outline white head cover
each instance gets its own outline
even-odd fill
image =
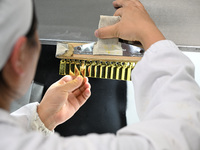
[[[27,33],[30,27],[32,22],[32,18],[33,8],[32,0],[0,0],[0,70],[3,68],[10,55],[12,51],[12,49],[18,39],[19,38]]]

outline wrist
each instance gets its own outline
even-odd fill
[[[50,116],[49,118],[50,115],[46,115],[49,114],[43,111],[45,108],[41,108],[43,107],[39,104],[37,108],[37,112],[40,119],[42,121],[46,128],[47,128],[52,131],[55,129],[56,125],[55,120],[54,122],[54,118],[53,120]]]
[[[156,27],[153,28],[149,29],[151,30],[147,29],[149,31],[145,31],[146,34],[142,34],[144,35],[142,36],[140,41],[142,44],[145,50],[146,50],[153,44],[159,41],[164,40],[165,40],[165,38],[158,28]]]

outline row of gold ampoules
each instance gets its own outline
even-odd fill
[[[64,59],[60,61],[60,65],[59,74],[62,75],[80,75],[88,77],[97,78],[108,79],[121,80],[125,80],[130,81],[131,79],[131,72],[134,67],[136,63],[134,62],[121,62],[103,61],[94,61],[84,60],[68,59]]]

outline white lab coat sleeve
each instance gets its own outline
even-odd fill
[[[13,150],[11,149],[20,150],[27,150],[25,149],[33,150],[37,149],[38,150],[46,150],[44,149],[53,150],[121,150],[130,149],[149,150],[153,150],[151,143],[145,137],[138,135],[134,135],[126,134],[122,135],[108,134],[110,133],[104,134],[89,134],[85,136],[73,136],[65,138],[61,137],[57,134],[52,134],[48,136],[45,136],[38,132],[31,131],[25,132],[22,128],[25,127],[31,126],[31,123],[33,123],[32,119],[33,114],[37,113],[36,111],[37,103],[33,103],[25,106],[13,113],[12,114],[13,117],[22,123],[21,128],[15,127],[13,129],[13,125],[9,126],[6,123],[4,128],[1,125],[0,132],[2,133],[0,136],[1,139],[0,146],[1,147],[6,150]],[[13,132],[12,134],[8,134],[7,131]],[[35,131],[40,131],[39,129]],[[9,142],[12,141],[12,144]]]
[[[178,48],[172,41],[164,40],[153,44],[146,52],[143,58],[136,66],[132,73],[132,77],[135,93],[136,106],[141,122],[125,128],[117,133],[121,135],[132,135],[137,134],[147,138],[151,142],[155,149],[162,150],[166,149],[167,150],[195,150],[200,149],[200,89],[194,79],[194,66],[191,62]]]
[[[11,112],[11,116],[15,117],[21,125],[23,127],[28,131],[32,131],[30,130],[42,132],[45,136],[48,136],[55,132],[53,131],[51,131],[47,128],[45,126],[42,121],[41,121],[37,112],[37,107],[39,103],[37,102],[33,102],[35,103],[31,103],[24,106],[12,113]]]
[[[11,149],[13,148],[22,150],[23,149],[19,146],[23,143],[23,147],[27,147],[30,150],[36,149],[61,150],[75,150],[73,149],[82,150],[116,150],[116,149],[120,150],[129,149],[129,148],[134,149],[147,150],[151,150],[153,149],[151,143],[149,143],[148,139],[145,138],[137,135],[131,136],[133,135],[120,135],[120,136],[113,134],[100,134],[102,135],[96,134],[89,134],[85,136],[74,136],[66,138],[62,137],[60,137],[57,133],[49,135],[49,133],[43,132],[46,130],[45,127],[41,121],[37,121],[35,122],[33,118],[36,118],[33,116],[37,116],[37,107],[38,103],[32,103],[27,105],[12,113],[11,115],[20,122],[22,127],[24,127],[28,129],[28,133],[24,133],[24,132],[21,133],[19,129],[14,132],[16,132],[15,136],[17,136],[17,140],[13,140],[11,141],[15,141],[12,145],[6,146],[10,148],[7,149]],[[42,132],[46,135],[48,135],[49,136],[44,136],[42,135],[37,132],[31,132],[30,130]],[[11,137],[14,138],[13,134]]]

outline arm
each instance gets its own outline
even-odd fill
[[[115,7],[119,8],[114,15],[121,15],[121,21],[117,24],[96,30],[95,35],[100,38],[108,38],[117,37],[131,41],[137,40],[141,42],[146,51],[145,55],[135,68],[132,75],[133,84],[135,88],[135,93],[136,105],[141,121],[140,123],[125,128],[118,132],[119,135],[139,135],[148,139],[156,149],[200,149],[197,141],[200,137],[200,120],[199,116],[200,112],[200,90],[194,79],[194,67],[190,60],[180,52],[177,47],[173,42],[165,40],[164,36],[162,34],[157,28],[139,1],[135,0],[128,1],[128,0],[123,1],[118,0],[113,3]]]
[[[65,76],[55,83],[48,89],[43,98],[40,104],[36,103],[29,104],[12,113],[11,115],[16,117],[27,130],[33,130],[40,131],[44,133],[47,135],[51,134],[55,127],[60,124],[67,120],[74,115],[74,114],[86,101],[89,98],[90,94],[90,85],[88,82],[87,78],[82,78],[81,76],[75,77],[69,76]]]
[[[135,97],[137,109],[141,122],[133,125],[124,129],[119,132],[120,135],[124,135],[138,134],[148,139],[156,149],[199,149],[199,142],[197,142],[200,137],[200,120],[199,116],[200,112],[200,89],[194,79],[194,67],[190,60],[185,56],[182,53],[172,41],[164,40],[155,43],[147,50],[143,58],[136,66],[132,74],[132,78],[135,91]]]
[[[44,96],[37,110],[40,118],[45,125],[49,130],[53,130],[56,126],[64,122],[73,116],[76,111],[83,105],[90,96],[91,92],[90,91],[90,85],[87,78],[84,78],[81,76],[74,77],[70,76],[65,76],[57,82],[52,85],[47,91]]]

